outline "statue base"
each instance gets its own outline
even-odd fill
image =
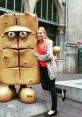
[[[39,98],[37,98],[35,103],[31,104],[27,104],[21,103],[19,99],[14,99],[8,102],[4,103],[0,103],[0,117],[5,117],[3,116],[10,117],[32,117],[41,115],[48,111],[50,108],[50,103],[49,103],[46,101]]]

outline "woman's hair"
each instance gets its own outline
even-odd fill
[[[40,31],[41,29],[46,36],[46,32],[45,28],[41,26],[41,27],[38,28],[38,31],[40,28]]]
[[[45,38],[48,39],[46,31],[44,27],[40,26],[37,30],[43,30],[41,31],[45,34]]]

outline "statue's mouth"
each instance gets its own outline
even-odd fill
[[[34,55],[33,57],[32,52],[33,48],[5,48],[3,49],[2,50],[2,63],[3,65],[1,66],[5,66],[7,68],[13,68],[17,67],[20,68],[21,67],[30,68],[34,66],[36,66],[36,62],[35,64],[36,61]],[[35,61],[34,63],[32,62],[34,59]]]

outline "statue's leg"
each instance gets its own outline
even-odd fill
[[[11,89],[16,90],[15,85],[9,85],[8,87]]]
[[[28,86],[26,85],[22,85],[21,84],[20,89],[22,88],[26,88]]]
[[[16,91],[15,85],[9,85],[8,87],[12,90],[14,95],[13,94],[13,98],[14,98],[18,97]]]
[[[18,96],[20,99],[20,93],[22,89],[27,88],[27,85],[20,85],[20,87],[18,92]]]

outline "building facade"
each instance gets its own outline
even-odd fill
[[[18,12],[27,12],[34,13],[38,16],[39,26],[43,26],[46,28],[48,37],[54,41],[54,45],[60,46],[61,47],[61,51],[58,57],[59,57],[59,60],[57,62],[59,71],[63,73],[79,73],[78,71],[78,67],[81,60],[80,58],[81,58],[78,53],[78,49],[77,42],[79,40],[81,41],[82,34],[81,24],[82,23],[81,19],[82,15],[81,16],[82,6],[81,8],[82,1],[80,0],[79,1],[75,0],[10,0],[0,0],[0,15],[6,12],[14,13]],[[81,56],[81,51],[80,54]]]

